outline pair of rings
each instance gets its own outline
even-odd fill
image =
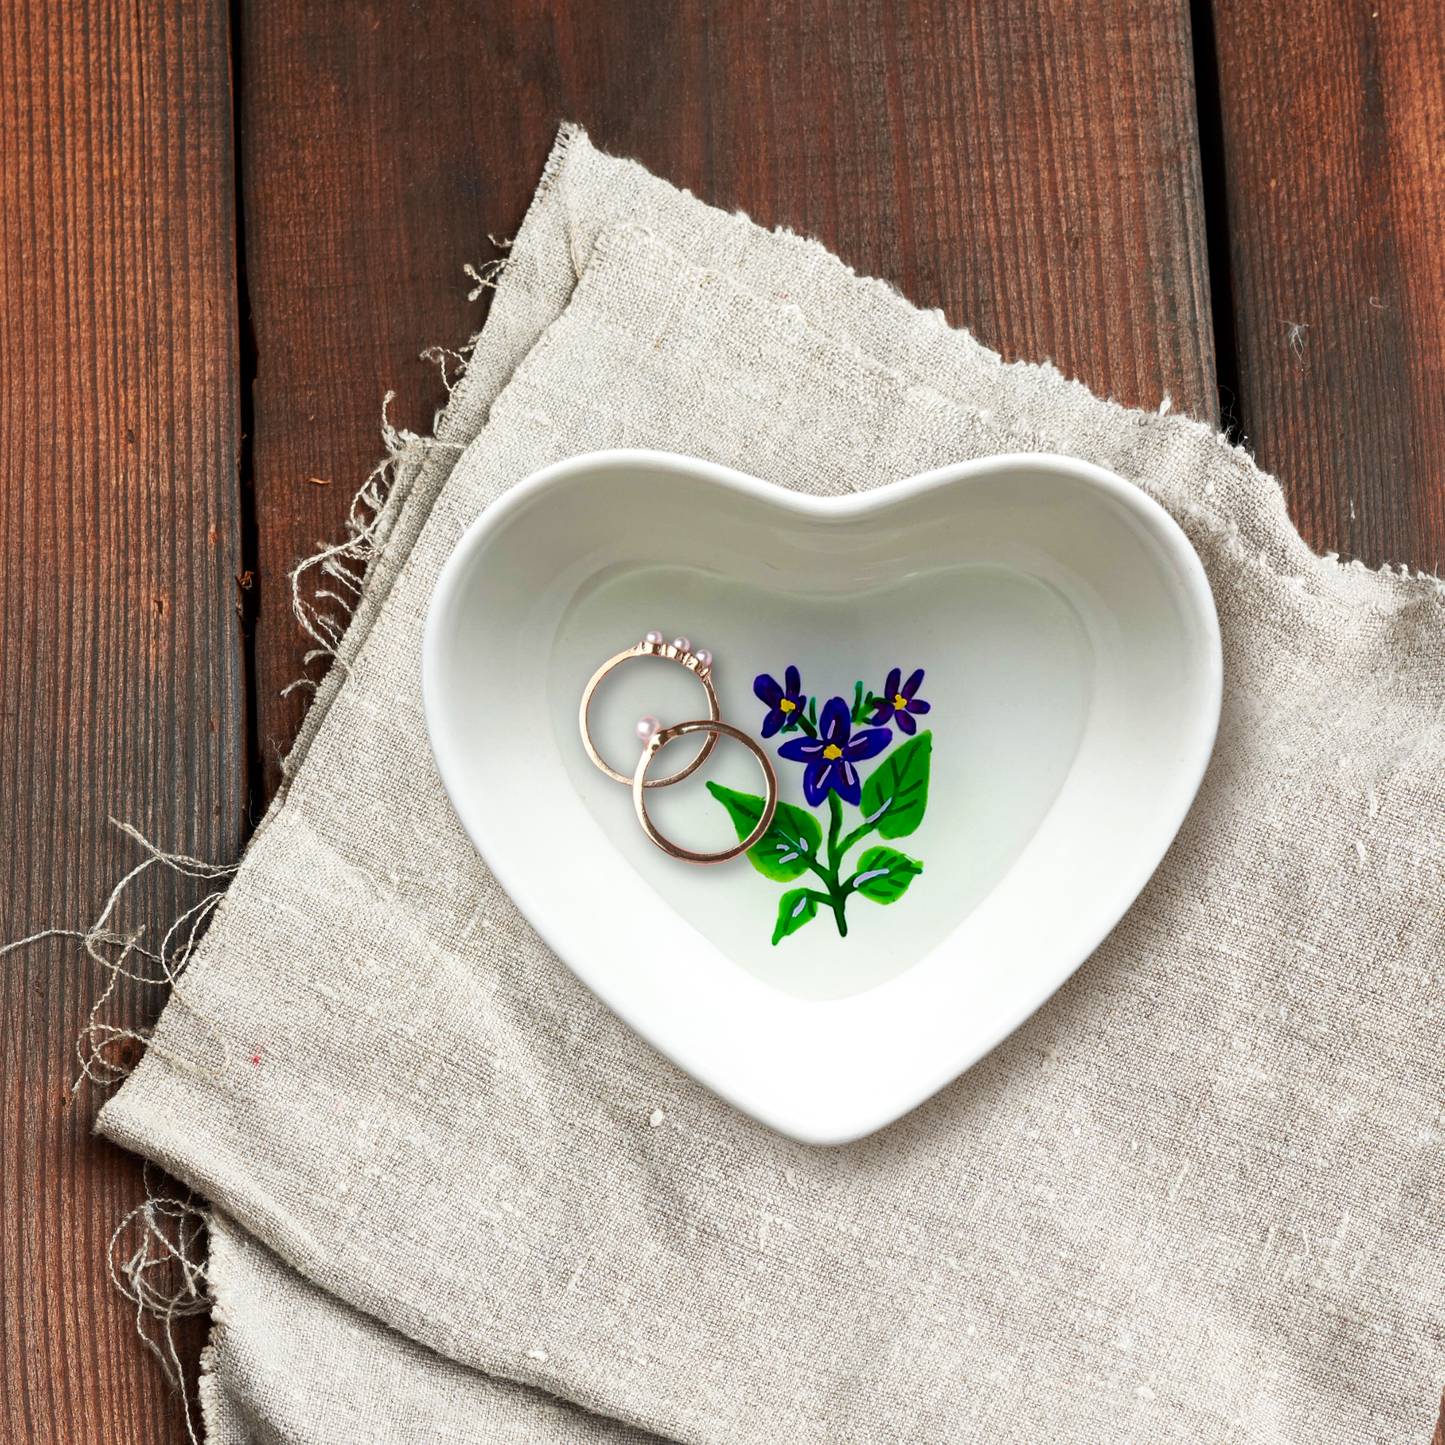
[[[719,701],[711,679],[713,655],[704,648],[694,652],[688,639],[681,636],[668,645],[660,632],[649,632],[642,642],[612,657],[596,671],[584,690],[579,713],[580,735],[589,758],[608,777],[632,788],[635,812],[646,835],[660,850],[682,861],[706,865],[726,862],[746,852],[765,836],[771,826],[778,799],[778,783],[772,763],[758,743],[740,730],[722,721]],[[753,831],[735,846],[718,852],[700,853],[679,846],[660,832],[647,813],[646,790],[676,785],[700,769],[723,736],[736,740],[750,750],[761,765],[766,785],[763,813]],[[695,675],[706,691],[710,716],[665,726],[649,715],[638,722],[636,732],[645,745],[631,778],[611,766],[600,754],[590,735],[589,712],[593,697],[605,677],[622,663],[644,656],[677,663]],[[695,734],[706,734],[706,740],[696,756],[684,768],[661,778],[648,778],[648,771],[659,751],[671,741]]]

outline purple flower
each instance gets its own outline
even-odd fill
[[[895,668],[889,672],[882,696],[875,701],[872,723],[877,724],[888,721],[895,722],[902,732],[912,736],[917,730],[913,715],[927,714],[930,710],[930,703],[914,697],[925,676],[923,668],[916,670],[900,688],[901,669]]]
[[[781,686],[770,674],[761,674],[755,678],[754,693],[769,709],[761,728],[762,738],[769,738],[790,722],[796,722],[806,701],[801,691],[801,681],[798,667],[789,665],[785,673],[785,686]]]
[[[819,736],[793,739],[779,748],[779,756],[805,764],[804,791],[809,806],[818,807],[831,789],[845,801],[857,806],[860,800],[861,781],[855,764],[875,756],[889,744],[892,733],[887,729],[866,729],[851,733],[850,708],[841,697],[834,697],[824,706],[819,722]]]

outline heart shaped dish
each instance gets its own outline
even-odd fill
[[[1038,454],[966,462],[862,494],[826,499],[786,491],[717,465],[660,453],[615,450],[568,459],[521,482],[474,522],[443,569],[427,617],[421,665],[426,722],[439,773],[462,825],[501,884],[556,955],[633,1029],[695,1078],[756,1119],[804,1143],[845,1143],[890,1123],[961,1073],[1036,1010],[1090,954],[1142,890],[1184,820],[1211,754],[1221,704],[1222,645],[1204,568],[1178,525],[1140,489],[1090,464]],[[655,848],[638,825],[631,793],[591,763],[578,733],[578,702],[598,665],[660,630],[694,666],[637,658],[611,672],[592,701],[591,732],[602,755],[629,776],[641,751],[634,727],[644,713],[669,724],[709,716],[695,661],[706,649],[723,718],[759,743],[776,767],[780,800],[770,830],[745,858],[696,868]],[[758,761],[727,738],[692,777],[647,793],[649,814],[669,838],[716,852],[749,833],[762,814]],[[697,753],[697,735],[669,743],[657,778]]]

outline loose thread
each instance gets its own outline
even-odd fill
[[[192,1197],[183,1199],[157,1192],[149,1162],[142,1171],[146,1198],[126,1215],[112,1235],[108,1250],[108,1268],[113,1285],[135,1308],[135,1327],[144,1344],[156,1357],[168,1382],[181,1397],[190,1445],[199,1445],[191,1399],[186,1389],[185,1373],[175,1341],[176,1321],[210,1312],[211,1304],[206,1285],[204,1238],[209,1215]],[[123,1250],[122,1239],[133,1227],[136,1232],[128,1253]],[[156,1334],[147,1329],[147,1316],[159,1324]]]
[[[159,849],[135,828],[112,817],[109,822],[141,846],[147,856],[118,881],[94,923],[86,930],[48,928],[0,947],[0,957],[52,937],[80,939],[87,955],[109,975],[108,983],[91,1005],[86,1026],[76,1040],[79,1073],[69,1089],[73,1098],[82,1076],[105,1088],[129,1074],[130,1067],[107,1056],[110,1050],[130,1040],[187,1072],[210,1076],[225,1072],[230,1059],[225,1035],[184,990],[183,977],[198,944],[202,928],[222,898],[225,888],[211,890],[170,925],[157,952],[143,947],[144,926],[123,934],[110,926],[113,914],[133,882],[157,864],[185,877],[209,880],[230,880],[239,865],[215,864]],[[154,1043],[153,1030],[131,1029],[106,1022],[100,1017],[123,977],[146,987],[168,987],[176,1000],[208,1030],[220,1048],[221,1064],[213,1069],[175,1054]],[[160,973],[138,971],[129,964],[134,955],[156,964]],[[104,950],[118,948],[115,957]]]
[[[225,894],[224,888],[212,889],[173,920],[155,951],[143,947],[144,927],[123,934],[112,926],[112,918],[130,886],[151,868],[160,866],[184,877],[218,882],[232,879],[239,865],[215,864],[158,848],[133,826],[111,818],[109,822],[140,846],[146,856],[116,883],[94,923],[86,929],[47,928],[0,946],[0,958],[50,938],[79,939],[87,955],[110,976],[94,1003],[75,1047],[80,1072],[68,1091],[73,1099],[82,1076],[105,1088],[129,1074],[130,1067],[107,1056],[109,1050],[129,1039],[188,1072],[212,1075],[224,1073],[230,1060],[225,1034],[185,992],[184,976],[208,920]],[[111,1237],[106,1265],[115,1287],[136,1309],[136,1332],[159,1361],[167,1381],[181,1394],[190,1442],[199,1444],[174,1333],[176,1320],[208,1311],[200,1244],[208,1216],[196,1202],[158,1193],[149,1161],[142,1170],[146,1199],[126,1215]],[[203,1024],[219,1045],[221,1064],[213,1069],[176,1055],[155,1043],[152,1030],[125,1029],[100,1018],[123,977],[149,987],[170,987],[171,997]],[[123,1237],[134,1227],[140,1231],[129,1254],[119,1254]],[[146,959],[159,971],[142,972],[129,965],[133,955]],[[157,1334],[147,1328],[147,1315],[160,1323]]]
[[[419,354],[421,359],[432,362],[438,366],[442,382],[450,398],[465,373],[471,351],[475,344],[476,337],[460,349],[432,346],[425,349]],[[448,370],[448,362],[455,362],[459,368],[454,380]]]
[[[303,633],[315,645],[302,655],[304,668],[321,658],[341,666],[344,675],[349,669],[342,652],[343,639],[362,596],[370,570],[382,555],[396,514],[391,505],[400,468],[439,449],[459,454],[463,445],[423,436],[393,424],[388,413],[396,392],[388,391],[383,398],[380,427],[385,453],[350,502],[342,540],[330,543],[318,540],[315,552],[301,560],[290,574],[293,613]],[[438,366],[449,401],[464,377],[480,334],[459,348],[429,347],[420,355]],[[467,263],[463,272],[477,283],[468,300],[475,301],[484,290],[495,289],[511,257],[505,254],[477,268]],[[320,680],[303,675],[281,688],[281,697],[300,690],[318,691]],[[512,241],[488,236],[499,251],[510,252]],[[314,573],[317,586],[308,596]],[[434,433],[443,413],[434,418]],[[283,775],[288,764],[282,759]]]
[[[463,273],[475,283],[467,298],[469,302],[474,302],[487,290],[495,290],[511,259],[509,254],[488,261],[479,269],[468,263],[463,266]],[[509,239],[499,239],[489,233],[488,239],[496,249],[510,253],[513,241]]]
[[[347,670],[347,663],[340,655],[342,640],[364,589],[367,572],[382,554],[393,518],[388,508],[398,468],[435,450],[462,451],[461,445],[424,437],[391,423],[388,409],[396,394],[388,390],[382,402],[381,433],[387,451],[350,503],[343,540],[333,543],[317,542],[317,550],[299,562],[291,574],[293,613],[305,636],[316,644],[303,655],[303,666],[323,657]],[[457,357],[464,369],[471,347],[456,352],[434,347],[422,355],[440,362],[449,394],[456,383],[447,379],[446,357]],[[298,678],[280,690],[283,697],[299,689],[315,690],[319,683],[308,677]],[[308,597],[306,587],[315,572],[321,584]],[[319,603],[334,603],[334,610],[323,610]]]
[[[1285,328],[1285,342],[1295,358],[1296,364],[1301,370],[1305,370],[1305,349],[1307,341],[1307,331],[1311,329],[1310,324],[1285,320],[1283,324]]]

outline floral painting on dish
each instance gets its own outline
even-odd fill
[[[880,694],[856,682],[851,706],[841,694],[822,703],[804,692],[799,667],[789,664],[781,682],[767,672],[756,677],[753,691],[766,710],[760,729],[762,738],[784,737],[777,756],[801,767],[806,809],[780,800],[768,833],[746,854],[755,869],[771,881],[794,884],[811,872],[816,881],[783,893],[772,938],[773,945],[807,925],[823,910],[831,913],[840,937],[848,936],[847,903],[855,895],[884,906],[900,900],[923,867],[922,862],[880,842],[866,848],[849,866],[845,861],[854,848],[872,836],[890,841],[913,834],[924,819],[930,777],[932,733],[918,730],[918,719],[930,713],[930,704],[920,696],[925,674],[920,667],[904,679],[901,667],[889,670]],[[711,782],[706,786],[728,811],[740,839],[748,837],[763,815],[764,799]],[[872,764],[865,778],[859,764]],[[827,832],[818,816],[826,810]]]

